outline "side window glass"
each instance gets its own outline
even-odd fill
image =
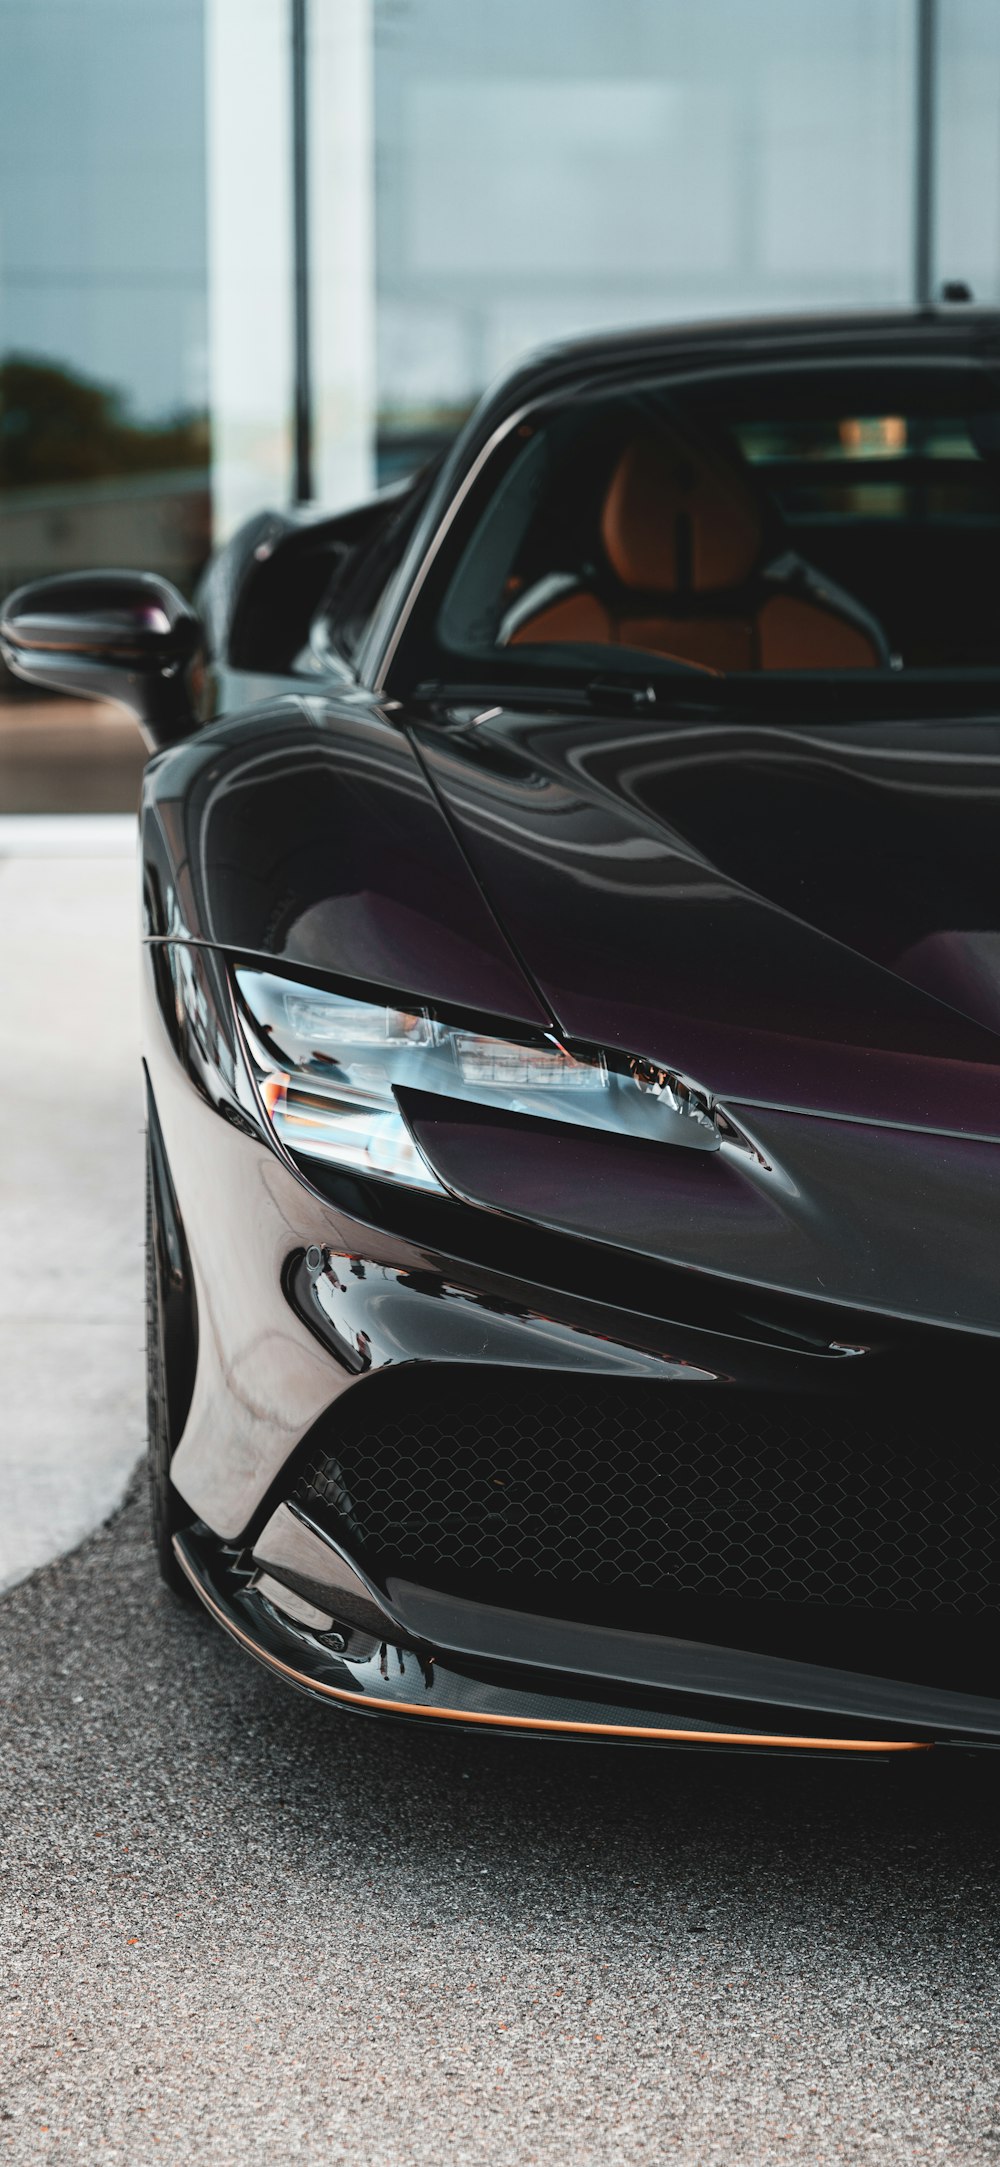
[[[397,568],[424,500],[422,488],[390,511],[375,535],[339,570],[326,593],[314,634],[314,647],[321,653],[338,656],[353,666]]]

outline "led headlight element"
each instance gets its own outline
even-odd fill
[[[239,968],[234,972],[240,1021],[262,1099],[278,1136],[291,1151],[378,1173],[433,1191],[441,1187],[415,1146],[395,1102],[394,1086],[401,1085],[557,1119],[591,1123],[594,1115],[582,1109],[607,1095],[608,1077],[603,1058],[578,1059],[554,1042],[531,1045],[440,1025],[425,1012],[388,1009],[298,985],[277,976]]]
[[[442,1187],[415,1145],[395,1099],[399,1086],[560,1122],[710,1150],[719,1149],[721,1133],[707,1095],[647,1063],[622,1061],[616,1069],[599,1050],[566,1048],[553,1034],[530,1042],[444,1025],[424,1011],[388,1008],[304,986],[274,974],[241,968],[234,970],[238,1016],[257,1087],[277,1136],[291,1152],[382,1175],[429,1191]]]

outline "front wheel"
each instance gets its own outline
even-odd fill
[[[173,1550],[173,1537],[191,1517],[170,1478],[171,1447],[162,1308],[156,1250],[156,1228],[149,1146],[147,1141],[145,1245],[147,1409],[147,1461],[150,1497],[151,1532],[160,1576],[174,1593],[190,1596],[191,1589]]]

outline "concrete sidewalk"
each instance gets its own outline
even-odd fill
[[[78,1542],[119,1504],[144,1438],[143,1303],[143,1119],[139,1050],[137,915],[134,822],[0,820],[0,1060],[5,1100],[0,1155],[0,1360],[2,1364],[0,1590]]]

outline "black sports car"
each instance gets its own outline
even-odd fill
[[[434,468],[345,516],[263,515],[218,554],[194,612],[160,579],[116,572],[51,579],[9,598],[1,627],[6,660],[25,677],[131,704],[151,745],[142,809],[149,1167],[150,1458],[158,1558],[249,1651],[297,1686],[347,1709],[584,1737],[890,1753],[941,1742],[1000,1744],[1000,880],[1000,317],[968,309],[735,325],[597,340],[548,353],[493,392]]]

